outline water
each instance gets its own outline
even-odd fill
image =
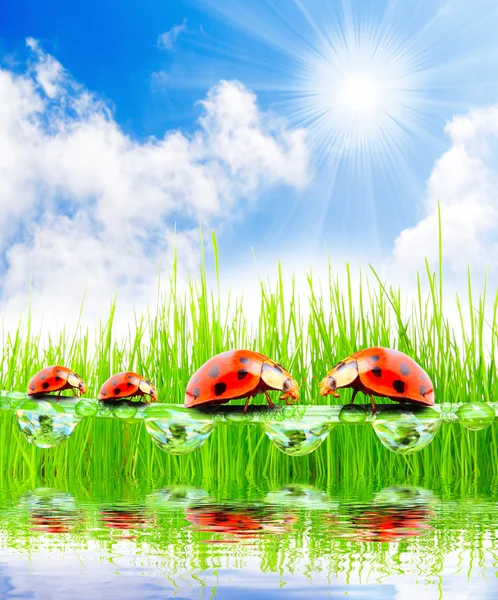
[[[255,480],[197,482],[167,481],[137,482],[119,479],[98,482],[57,480],[50,485],[42,481],[13,482],[4,478],[0,498],[1,515],[0,597],[6,599],[112,598],[133,599],[209,599],[352,598],[393,600],[491,598],[498,597],[496,570],[498,558],[498,487],[479,480],[453,482],[381,481],[343,480],[332,483],[313,481],[274,482],[259,475]]]

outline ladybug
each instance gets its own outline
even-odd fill
[[[146,403],[150,403],[146,396],[150,396],[152,402],[157,402],[157,391],[151,382],[145,379],[142,375],[132,372],[121,372],[112,376],[102,385],[98,395],[98,400],[104,401],[115,400],[137,396],[143,396]]]
[[[298,386],[292,377],[282,366],[260,353],[248,350],[231,350],[217,355],[211,358],[198,369],[191,378],[187,385],[185,399],[185,407],[192,407],[226,403],[233,399],[246,398],[246,402],[242,413],[246,412],[250,398],[260,393],[264,393],[270,408],[275,406],[269,397],[268,390],[280,390],[284,392],[280,399],[286,399],[287,405],[299,400]]]
[[[43,369],[33,376],[28,385],[27,396],[36,396],[51,392],[58,391],[58,397],[60,397],[62,391],[66,389],[71,389],[76,397],[78,395],[76,389],[81,396],[86,393],[87,388],[81,377],[71,370],[63,366],[50,366]]]
[[[359,351],[341,361],[330,370],[320,384],[320,395],[325,396],[331,394],[338,398],[337,389],[348,387],[354,390],[351,403],[355,400],[356,394],[360,391],[369,396],[374,413],[377,412],[372,396],[386,397],[399,402],[408,402],[425,406],[434,406],[434,391],[432,382],[426,372],[411,358],[402,352],[388,348],[374,347]]]

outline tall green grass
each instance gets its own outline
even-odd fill
[[[469,277],[468,298],[455,298],[461,324],[456,328],[447,320],[443,306],[442,268],[436,274],[429,269],[418,277],[418,295],[408,302],[397,287],[387,286],[373,270],[361,273],[358,283],[354,285],[350,265],[346,265],[346,281],[336,275],[329,262],[328,281],[319,283],[310,271],[306,293],[296,289],[294,280],[288,293],[280,266],[275,284],[260,281],[261,301],[257,326],[252,328],[245,317],[242,298],[230,298],[225,309],[220,295],[218,249],[213,235],[215,286],[209,286],[204,255],[198,276],[191,279],[187,290],[180,290],[176,257],[168,280],[168,292],[158,298],[157,310],[135,318],[126,337],[117,337],[112,330],[116,307],[113,302],[107,321],[99,324],[93,344],[86,329],[71,337],[65,330],[42,344],[40,334],[33,332],[29,317],[14,333],[3,335],[1,389],[24,391],[32,374],[45,365],[59,363],[69,365],[88,382],[88,396],[95,396],[101,383],[115,371],[137,370],[155,381],[161,401],[183,403],[185,386],[193,372],[213,355],[231,348],[255,349],[285,365],[302,385],[303,403],[349,402],[350,392],[345,390],[339,400],[319,396],[317,382],[337,361],[360,348],[377,345],[395,347],[411,355],[423,365],[435,384],[437,402],[491,401],[498,396],[495,362],[498,294],[491,298],[491,316],[486,318],[484,309],[490,301],[486,287],[477,295]],[[14,415],[6,413],[0,417],[0,477],[62,474],[66,477],[81,474],[97,478],[124,474],[132,476],[213,477],[229,474],[237,478],[256,473],[303,478],[322,476],[332,479],[344,473],[367,477],[378,475],[395,476],[431,473],[465,475],[495,473],[498,466],[495,427],[474,434],[455,426],[443,426],[429,448],[408,458],[392,454],[380,444],[370,426],[337,427],[318,451],[303,458],[291,458],[278,452],[258,427],[218,427],[201,449],[183,457],[168,456],[153,445],[142,424],[132,426],[104,419],[82,421],[68,443],[46,451],[28,445],[19,433]],[[428,292],[424,293],[423,279],[428,283]]]

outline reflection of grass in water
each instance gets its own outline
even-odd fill
[[[194,371],[214,354],[233,347],[253,348],[279,361],[290,370],[297,381],[302,382],[302,401],[306,403],[348,402],[351,391],[342,391],[340,400],[320,397],[314,375],[320,379],[335,362],[361,347],[379,345],[396,347],[419,359],[436,384],[436,398],[460,402],[495,399],[498,389],[495,364],[496,336],[491,337],[487,354],[484,339],[489,327],[497,331],[498,295],[489,325],[484,318],[485,293],[477,299],[469,285],[469,301],[478,309],[469,311],[470,328],[457,332],[452,330],[443,312],[441,274],[427,273],[431,291],[425,298],[420,289],[417,301],[407,310],[398,290],[364,277],[354,289],[348,268],[347,286],[342,287],[330,268],[330,282],[322,295],[316,281],[309,275],[309,318],[301,316],[296,290],[285,296],[281,270],[275,288],[261,282],[262,298],[257,331],[250,333],[239,300],[232,300],[227,314],[222,312],[219,295],[208,289],[205,266],[185,294],[176,287],[176,261],[170,279],[170,292],[162,297],[157,312],[137,320],[128,337],[120,341],[113,336],[114,305],[107,321],[99,326],[96,347],[91,348],[85,331],[72,338],[64,332],[42,349],[38,337],[29,326],[4,339],[0,387],[11,390],[25,390],[31,375],[44,365],[62,363],[70,365],[89,383],[88,396],[95,396],[101,383],[113,372],[132,368],[155,380],[162,401],[183,403],[185,385]],[[203,474],[209,478],[225,473],[244,475],[255,472],[270,476],[278,474],[323,475],[352,472],[362,476],[384,473],[396,476],[429,472],[463,474],[496,472],[498,465],[494,427],[477,433],[464,431],[458,426],[443,426],[427,449],[411,456],[396,456],[382,446],[369,426],[338,426],[322,446],[309,456],[291,459],[274,448],[259,427],[218,427],[200,450],[185,456],[167,456],[153,445],[142,425],[130,425],[103,419],[82,421],[69,442],[49,451],[28,447],[20,436],[12,413],[0,416],[0,470],[23,476],[38,472],[88,473],[96,479],[119,473],[134,475]],[[141,341],[146,330],[151,341]]]
[[[325,478],[315,482],[320,501],[316,508],[309,498],[299,503],[299,484],[281,479],[249,478],[243,494],[238,487],[241,482],[228,478],[214,479],[203,486],[211,501],[205,505],[199,504],[194,493],[189,503],[187,491],[185,504],[170,504],[153,493],[170,483],[113,479],[102,481],[54,478],[50,483],[59,488],[60,494],[36,490],[42,483],[36,478],[24,483],[6,482],[6,493],[0,500],[3,518],[0,524],[0,537],[4,548],[16,549],[24,553],[36,552],[49,546],[77,554],[94,541],[102,551],[111,552],[124,533],[137,547],[142,563],[159,561],[159,569],[164,575],[203,571],[220,567],[220,552],[207,542],[251,537],[251,546],[239,545],[236,550],[222,550],[229,568],[242,568],[255,558],[262,571],[277,573],[293,572],[299,568],[311,573],[325,572],[329,575],[361,572],[364,579],[408,572],[426,577],[439,575],[448,559],[454,568],[454,553],[461,554],[461,565],[470,564],[469,572],[478,573],[486,559],[496,558],[497,534],[489,524],[497,522],[496,487],[492,482],[432,480],[427,476],[424,484],[435,493],[419,490],[402,493],[387,480],[340,479],[329,484]],[[26,487],[31,490],[31,498],[39,494],[47,518],[51,516],[50,507],[67,526],[67,532],[47,538],[44,532],[30,529],[29,508],[39,510],[34,502],[24,503],[22,511],[16,508],[26,496]],[[268,492],[296,488],[293,500],[282,504],[264,505]],[[185,483],[192,494],[200,480]],[[398,540],[388,536],[390,521]],[[404,482],[413,486],[423,484],[413,478]],[[330,508],[324,508],[324,495],[328,495]],[[73,501],[68,504],[67,493],[72,493]],[[371,539],[390,542],[379,544]],[[175,491],[182,488],[179,481]]]

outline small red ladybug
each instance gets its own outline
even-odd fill
[[[280,390],[284,392],[280,399],[285,399],[288,404],[299,400],[298,386],[290,374],[280,365],[260,353],[248,350],[233,350],[218,354],[207,361],[194,373],[187,385],[185,399],[185,407],[227,403],[233,399],[247,398],[243,411],[246,412],[250,398],[264,392],[270,408],[275,406],[269,397],[268,390]]]
[[[81,396],[86,393],[86,385],[78,374],[63,366],[50,366],[43,369],[33,376],[28,385],[27,396],[35,396],[51,392],[58,391],[58,397],[60,397],[62,391],[66,389],[71,389],[74,395],[78,396],[77,390]]]
[[[351,403],[355,400],[356,394],[360,391],[369,396],[375,414],[376,408],[372,396],[386,397],[399,402],[409,402],[426,406],[434,406],[434,391],[432,382],[426,372],[411,358],[402,352],[388,348],[374,347],[359,351],[341,361],[330,370],[320,384],[320,395],[325,396],[331,394],[339,398],[336,389],[350,387],[354,390]]]
[[[122,399],[137,396],[142,396],[147,403],[150,403],[146,396],[150,396],[152,402],[157,402],[157,391],[151,382],[145,379],[142,375],[132,372],[121,372],[112,376],[102,385],[98,395],[98,400],[105,401]]]

